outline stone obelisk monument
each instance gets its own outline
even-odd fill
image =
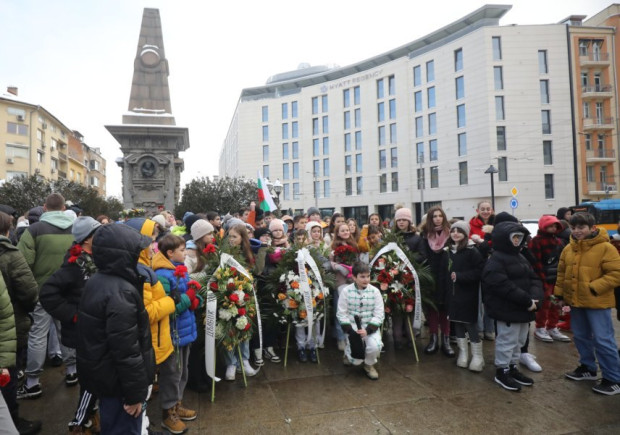
[[[184,167],[183,161],[179,156],[179,152],[189,149],[189,137],[187,128],[177,127],[172,112],[168,79],[169,71],[168,62],[165,56],[160,15],[158,9],[145,8],[143,15],[136,56],[134,62],[134,71],[128,110],[122,117],[122,125],[106,125],[107,129],[120,144],[123,157],[117,159],[117,163],[122,169],[123,199],[125,208],[142,208],[155,213],[161,208],[172,210],[178,201],[180,188],[180,174]]]

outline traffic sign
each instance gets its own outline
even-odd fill
[[[512,196],[516,197],[518,194],[518,188],[517,190],[516,186],[513,186],[511,190],[511,192]],[[515,208],[517,207],[512,207]]]
[[[510,206],[513,210],[514,209],[518,208],[518,202],[516,198],[512,198],[510,202]]]

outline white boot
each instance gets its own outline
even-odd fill
[[[469,367],[469,371],[480,372],[483,370],[485,364],[483,355],[482,342],[482,341],[476,343],[470,343],[472,352],[472,359]]]
[[[469,359],[467,338],[457,338],[457,344],[459,351],[457,362],[457,366],[463,368],[467,368]]]
[[[258,372],[257,370],[253,368],[248,360],[243,360],[243,366],[245,373],[246,376],[250,377],[255,376]]]

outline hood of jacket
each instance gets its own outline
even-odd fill
[[[142,218],[132,218],[124,223],[137,230],[142,234],[150,238],[152,237],[156,222],[150,219]],[[147,247],[141,251],[139,258],[140,263],[145,265],[150,266],[151,262],[151,259],[149,255],[149,248]]]
[[[600,243],[609,242],[610,240],[609,236],[606,229],[601,227],[596,229],[596,231],[592,233],[592,237],[587,238],[582,240],[577,240],[570,236],[570,244],[571,248],[575,251],[579,250],[581,246],[581,248],[589,248]]]
[[[48,223],[58,228],[63,229],[67,229],[73,225],[73,220],[67,215],[62,211],[49,211],[42,214],[39,221]]]
[[[175,265],[160,251],[154,255],[152,262],[152,266],[153,270],[164,269],[170,269],[174,270],[175,269]]]
[[[8,237],[4,236],[0,236],[0,253],[5,251],[8,250],[18,250],[18,248],[14,245],[13,245],[11,241]]]
[[[514,255],[514,254],[518,254],[526,242],[527,236],[531,234],[524,226],[517,222],[505,221],[494,226],[492,233],[492,239],[493,249],[502,252]],[[518,246],[514,245],[511,239],[511,234],[515,233],[522,233],[523,235]]]
[[[137,264],[140,253],[143,249],[151,244],[151,238],[140,234],[135,230],[128,226],[124,225],[103,225],[98,229],[93,239],[93,260],[99,271],[106,274],[119,276],[131,282],[135,282],[138,276],[137,268]]]

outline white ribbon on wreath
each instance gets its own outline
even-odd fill
[[[300,279],[300,286],[306,307],[308,332],[306,340],[309,341],[313,333],[314,320],[313,297],[308,281],[308,278],[305,267],[307,263],[314,275],[315,280],[318,284],[318,289],[323,296],[323,301],[325,301],[325,288],[318,268],[314,259],[311,255],[307,248],[302,248],[297,253],[297,260]],[[325,322],[321,333],[323,341],[325,336]]]

